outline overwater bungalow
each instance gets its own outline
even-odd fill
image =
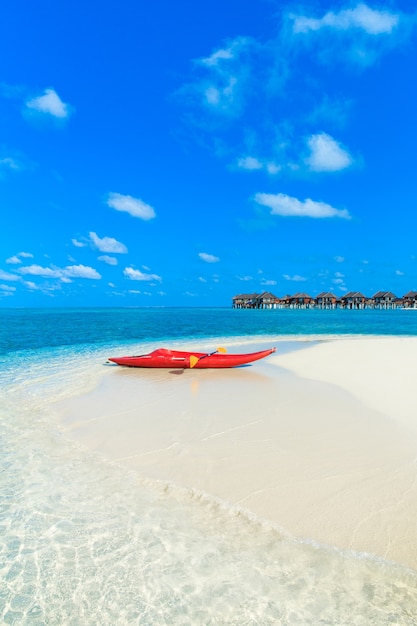
[[[290,297],[289,306],[291,308],[309,308],[314,307],[315,303],[313,298],[307,294],[302,292],[299,292]]]
[[[255,293],[249,294],[243,294],[237,295],[233,297],[233,308],[242,308],[249,309],[247,308],[260,309],[270,309],[279,307],[280,299],[270,292],[264,292],[260,294]]]
[[[277,308],[280,302],[279,298],[273,294],[269,292],[263,292],[258,298],[258,308],[269,309]]]
[[[249,294],[240,294],[233,297],[233,308],[241,309],[242,308],[246,309],[251,308],[256,308],[256,301],[259,294],[255,293]]]
[[[388,291],[389,292],[379,291],[371,298],[371,304],[372,308],[382,309],[386,309],[397,308],[399,300],[396,295],[392,292]]]
[[[332,292],[321,292],[315,299],[315,304],[317,308],[326,309],[333,309],[337,307],[338,301],[340,305],[340,301]]]
[[[404,295],[402,299],[404,308],[417,308],[417,291],[410,291]]]
[[[280,299],[279,308],[289,308],[291,299],[291,295],[287,294],[281,298]]]
[[[374,309],[417,308],[417,291],[410,291],[400,299],[392,291],[379,291],[370,298],[359,292],[350,291],[339,298],[331,292],[322,292],[314,298],[306,293],[300,292],[293,295],[288,294],[280,298],[269,292],[234,295],[232,306],[238,309],[275,309],[279,308],[306,309],[312,308],[327,309],[363,309],[370,308]]]
[[[361,309],[365,308],[368,300],[361,292],[354,292],[352,291],[347,293],[340,298],[341,304],[341,308],[350,309]]]

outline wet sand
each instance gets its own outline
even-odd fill
[[[415,406],[413,366],[417,348],[417,338],[373,338],[339,339],[310,344],[304,337],[303,349],[281,354],[279,341],[277,354],[247,367],[228,370],[149,370],[106,367],[99,385],[94,391],[65,403],[62,408],[62,424],[70,436],[109,459],[138,471],[144,477],[207,493],[275,524],[294,536],[345,549],[369,553],[417,569],[417,410]],[[259,343],[230,350],[243,352],[259,349]]]

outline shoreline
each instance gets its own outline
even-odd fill
[[[174,374],[166,370],[147,370],[112,367],[103,375],[97,388],[84,396],[67,401],[62,406],[62,426],[70,437],[114,462],[135,470],[144,477],[207,493],[233,506],[241,507],[283,529],[293,536],[338,548],[367,553],[417,569],[416,524],[417,514],[416,458],[417,445],[409,435],[417,428],[407,410],[413,404],[411,375],[417,337],[370,337],[312,340],[308,335],[297,339],[294,352],[279,352],[252,367],[227,370],[179,370]],[[393,377],[398,390],[389,384]]]

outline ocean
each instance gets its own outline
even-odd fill
[[[107,356],[124,353],[145,353],[154,348],[191,346],[203,350],[252,342],[286,343],[304,334],[315,340],[328,336],[377,335],[417,335],[416,311],[320,311],[298,310],[252,311],[225,309],[159,308],[133,309],[51,309],[0,309],[0,614],[0,623],[34,626],[217,625],[373,626],[417,624],[417,573],[401,565],[366,555],[295,539],[290,529],[278,528],[264,520],[203,493],[152,480],[97,455],[68,438],[57,417],[57,403],[93,389],[100,380]]]

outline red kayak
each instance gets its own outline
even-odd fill
[[[269,349],[257,352],[244,354],[223,354],[218,351],[213,353],[189,352],[171,350],[162,348],[156,350],[149,354],[136,356],[112,357],[107,360],[122,366],[132,367],[153,368],[194,368],[198,369],[209,368],[228,368],[240,366],[266,357],[275,352],[276,348]]]

